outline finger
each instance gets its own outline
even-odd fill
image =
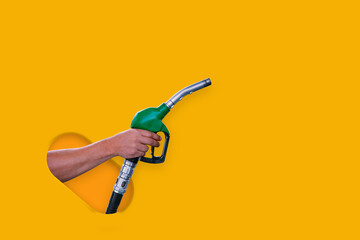
[[[138,143],[140,144],[136,144],[138,145],[136,146],[138,151],[140,151],[146,153],[149,149],[150,148],[146,145],[142,144]]]
[[[156,141],[160,141],[161,139],[161,137],[157,134],[153,132],[148,131],[140,129],[139,129],[142,136],[152,138],[156,140]]]
[[[151,138],[145,137],[143,137],[139,139],[140,143],[156,147],[159,147],[160,145],[160,143],[155,140]]]
[[[161,139],[161,136],[155,133],[153,133],[153,137],[151,137],[157,141],[161,141],[162,137]]]

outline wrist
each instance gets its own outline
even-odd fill
[[[101,142],[103,146],[103,150],[106,155],[111,158],[116,156],[118,155],[116,150],[114,146],[115,145],[114,142],[114,138],[112,137],[108,138],[107,138],[101,141]]]

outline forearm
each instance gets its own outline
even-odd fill
[[[47,158],[48,166],[53,175],[63,182],[67,181],[84,173],[99,165],[109,159],[116,156],[120,156],[124,158],[133,158],[143,156],[145,155],[149,148],[147,145],[158,147],[161,137],[154,133],[138,129],[131,129],[117,134],[113,136],[81,148],[48,151]]]
[[[56,178],[57,177],[60,181],[64,182],[76,177],[88,171],[104,162],[109,159],[115,156],[110,147],[109,140],[105,139],[98,142],[79,148],[49,151],[47,157],[48,165],[50,170]]]

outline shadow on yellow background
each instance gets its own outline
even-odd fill
[[[113,188],[120,171],[120,166],[111,159],[102,164],[75,178],[64,183],[64,185],[70,189],[84,201],[93,209],[101,213],[105,213]],[[52,150],[83,147],[91,143],[92,142],[80,134],[74,133],[64,133],[54,139],[49,149]],[[131,179],[126,192],[124,195],[118,210],[118,212],[124,211],[130,203],[134,193],[134,185],[132,179]]]

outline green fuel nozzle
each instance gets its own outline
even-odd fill
[[[210,85],[211,85],[211,80],[208,78],[204,80],[191,85],[179,91],[174,95],[165,103],[156,108],[148,108],[141,111],[137,113],[133,119],[131,124],[131,128],[141,129],[146,130],[157,133],[158,132],[163,132],[165,135],[165,141],[162,155],[159,157],[154,156],[154,147],[151,148],[151,152],[152,158],[142,157],[141,156],[140,161],[151,163],[161,163],[165,161],[165,158],[169,141],[170,134],[168,128],[163,124],[162,120],[174,105],[178,102],[185,96],[201,89]]]
[[[211,80],[208,78],[204,80],[191,85],[179,91],[174,95],[165,103],[161,104],[158,108],[148,108],[141,111],[136,114],[131,124],[131,128],[137,128],[146,130],[154,132],[158,132],[165,129],[169,133],[166,128],[163,124],[159,122],[163,119],[170,110],[178,102],[185,96],[201,89],[210,85],[211,85]]]
[[[125,159],[114,187],[109,203],[106,214],[116,213],[117,210],[123,195],[126,191],[128,183],[139,160],[148,163],[163,163],[165,160],[167,150],[170,137],[170,132],[161,120],[169,113],[171,108],[185,96],[208,86],[211,85],[211,80],[208,78],[184,88],[171,97],[166,103],[162,103],[159,107],[155,108],[153,107],[145,109],[136,113],[131,123],[131,128],[141,129],[157,133],[158,132],[163,132],[165,136],[164,146],[161,156],[154,156],[154,147],[151,147],[151,158],[146,157],[142,157],[130,159]]]

